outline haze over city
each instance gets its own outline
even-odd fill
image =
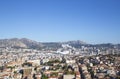
[[[23,37],[32,39],[38,41],[47,42],[62,41],[77,40],[81,40],[90,43],[120,43],[120,0],[0,0],[0,39],[11,38],[15,38],[13,37],[19,38],[23,38]]]

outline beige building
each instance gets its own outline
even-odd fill
[[[63,75],[63,79],[75,79],[75,75]]]

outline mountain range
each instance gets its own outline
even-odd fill
[[[16,38],[12,38],[10,39],[0,39],[0,47],[6,47],[19,48],[30,48],[34,49],[47,48],[57,48],[61,47],[62,44],[76,45],[83,45],[87,43],[84,42],[79,40],[75,41],[60,42],[39,42],[25,38],[20,38],[22,39]]]
[[[23,48],[38,49],[43,49],[41,48],[48,49],[57,49],[63,46],[61,45],[64,44],[68,44],[76,48],[80,48],[81,46],[85,46],[100,47],[114,47],[114,45],[110,43],[106,44],[97,44],[95,45],[89,44],[85,42],[78,40],[73,41],[61,42],[39,42],[25,38],[20,38],[22,39],[16,38],[13,38],[9,39],[0,39],[0,48],[10,47],[13,48]],[[116,45],[120,47],[120,44],[116,44]]]

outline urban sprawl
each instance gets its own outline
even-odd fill
[[[43,50],[32,49],[14,48],[7,47],[5,48],[0,48],[0,79],[120,79],[120,49],[116,46],[112,48],[108,48],[102,47],[101,48],[88,46],[82,46],[79,48],[75,48],[71,46],[68,44],[62,44],[62,47],[57,49],[58,50],[47,50],[41,49]]]

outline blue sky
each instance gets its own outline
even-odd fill
[[[56,41],[60,41],[77,40],[81,40],[90,43],[120,43],[120,0],[0,0],[0,39],[17,37],[18,38],[27,38],[42,42],[46,42],[52,41],[50,42]]]

